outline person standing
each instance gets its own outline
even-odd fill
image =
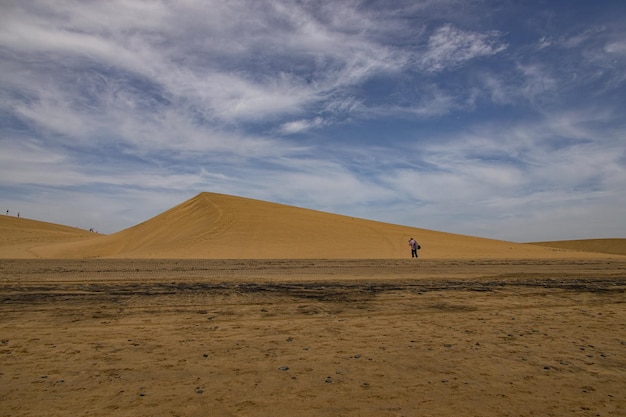
[[[413,238],[411,237],[408,242],[409,245],[411,249],[411,254],[412,258],[418,258],[418,252],[417,252],[420,247],[420,246],[417,241]]]

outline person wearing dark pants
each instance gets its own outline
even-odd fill
[[[409,245],[411,249],[411,254],[412,258],[418,258],[418,252],[417,252],[420,247],[420,246],[415,239],[411,237],[408,242]]]

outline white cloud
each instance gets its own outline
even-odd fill
[[[234,122],[241,120],[260,119],[273,116],[300,112],[303,106],[316,98],[315,92],[294,82],[288,76],[271,78],[265,82],[255,82],[233,74],[215,73],[207,74],[204,80],[195,80],[191,83],[195,91],[179,90],[179,86],[170,85],[172,91],[190,98],[196,96],[199,103],[205,105],[209,117],[215,117],[221,121]]]
[[[86,225],[113,212],[106,231],[138,222],[204,190],[235,194],[425,227],[503,237],[528,235],[527,230],[553,230],[543,216],[563,228],[597,211],[615,220],[617,211],[601,207],[624,202],[615,195],[625,195],[622,107],[624,37],[619,23],[596,31],[571,29],[574,35],[547,27],[529,34],[506,22],[520,9],[490,11],[479,3],[430,1],[381,2],[201,1],[131,1],[89,2],[69,0],[33,1],[9,4],[0,18],[0,61],[1,191],[22,202],[37,196],[51,200],[50,210],[61,208],[64,200],[77,199],[76,207],[57,219],[80,219]],[[520,43],[521,38],[539,40],[531,45]],[[38,217],[51,220],[43,209]],[[147,213],[145,200],[154,202]]]
[[[421,95],[419,103],[414,104],[402,109],[397,109],[397,111],[405,111],[419,117],[428,117],[439,116],[447,114],[454,110],[461,108],[463,104],[459,102],[459,98],[451,95],[449,93],[442,91],[437,88],[430,88]]]
[[[605,47],[605,51],[610,54],[614,54],[620,56],[626,56],[626,40],[618,40],[620,41],[615,41],[608,43]]]
[[[297,120],[285,123],[281,126],[280,131],[286,134],[292,134],[297,133],[318,127],[322,126],[324,124],[324,120],[320,117],[317,117],[313,119],[307,119]]]
[[[552,39],[545,37],[541,37],[539,40],[538,45],[539,49],[543,49],[548,48],[553,45],[554,45],[554,41]]]
[[[256,198],[282,202],[289,204],[337,213],[349,214],[352,209],[374,201],[392,198],[396,190],[389,189],[383,185],[356,174],[341,164],[318,159],[311,160],[299,160],[285,161],[291,169],[283,171],[267,172],[256,172],[255,175],[261,177],[263,186],[251,191]]]
[[[60,185],[74,185],[85,179],[68,166],[69,158],[65,155],[42,145],[37,141],[14,137],[5,137],[0,141],[3,151],[0,155],[0,176],[3,184],[18,187],[25,184]]]
[[[450,24],[445,24],[436,30],[430,37],[428,43],[428,48],[424,54],[420,57],[419,66],[427,71],[437,72],[450,68],[454,68],[476,58],[481,57],[494,55],[502,51],[507,48],[506,44],[499,41],[499,35],[497,32],[481,33],[466,31],[457,28]]]
[[[0,43],[12,49],[39,54],[62,69],[64,60],[70,68],[77,65],[88,66],[93,62],[131,72],[154,82],[175,100],[182,99],[199,110],[209,120],[231,123],[302,112],[305,106],[324,101],[332,91],[351,86],[377,74],[398,70],[405,65],[405,58],[390,47],[359,35],[376,24],[364,15],[362,20],[356,15],[348,26],[362,22],[358,31],[340,25],[335,11],[345,16],[355,9],[342,6],[324,8],[332,24],[316,19],[309,11],[294,4],[273,3],[266,9],[253,2],[221,3],[188,2],[171,4],[168,11],[159,3],[150,8],[148,3],[134,2],[99,3],[95,5],[66,1],[57,8],[22,5],[14,10],[5,27],[0,30]],[[71,88],[72,79],[63,81],[63,88]],[[58,78],[67,76],[60,74],[47,75]]]
[[[550,70],[544,68],[541,64],[535,63],[536,64],[523,65],[519,65],[518,70],[523,74],[524,80],[521,90],[524,96],[532,102],[544,95],[552,92],[556,89],[558,84],[556,80],[554,79]]]

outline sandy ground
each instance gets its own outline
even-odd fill
[[[619,255],[626,255],[626,239],[620,238],[610,238],[608,239],[595,239],[573,240],[561,241],[539,242],[533,244],[552,248],[590,252]]]
[[[540,416],[626,416],[626,294],[626,259],[594,260],[324,260],[161,260],[1,260],[0,270],[0,416]]]

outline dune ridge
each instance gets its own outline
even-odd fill
[[[14,239],[6,240],[0,248],[0,257],[79,259],[89,258],[184,259],[397,259],[409,257],[408,238],[415,237],[422,246],[420,256],[433,259],[506,258],[561,258],[606,256],[596,253],[576,252],[530,244],[522,244],[441,232],[368,220],[229,195],[204,192],[142,223],[110,235],[99,235],[76,229],[59,227],[58,240],[47,225],[40,239],[31,234],[29,239],[23,239],[26,233],[15,225]],[[66,229],[74,230],[73,234]]]

